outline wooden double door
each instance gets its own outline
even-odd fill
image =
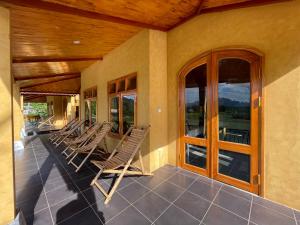
[[[243,50],[222,50],[218,51],[213,51],[201,57],[194,59],[183,68],[180,74],[179,91],[180,153],[180,165],[184,168],[254,193],[258,193],[259,177],[259,142],[260,132],[259,119],[261,102],[260,97],[261,92],[260,69],[261,60],[259,56],[249,51]]]

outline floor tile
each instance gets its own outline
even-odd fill
[[[294,225],[296,224],[294,219],[278,213],[278,212],[273,210],[254,203],[253,202],[253,206],[252,206],[250,219],[251,221],[260,225]]]
[[[189,192],[185,192],[178,200],[176,200],[174,204],[178,207],[184,210],[195,217],[200,220],[202,220],[205,214],[211,203],[211,202],[208,201],[196,195]]]
[[[107,223],[107,225],[150,225],[151,223],[143,216],[133,207],[129,207],[123,212],[119,215],[117,216]]]
[[[49,209],[50,208],[45,208],[47,209],[42,210],[36,214],[34,215],[32,215],[26,218],[27,225],[50,225],[54,224],[52,222],[51,215]]]
[[[33,215],[37,212],[48,207],[47,201],[44,194],[40,194],[39,196],[32,197],[32,198],[26,201],[21,202],[17,203],[17,208],[21,210],[24,214],[25,218],[26,217]]]
[[[171,183],[167,182],[163,182],[163,183],[156,187],[153,191],[157,193],[161,196],[168,200],[168,201],[172,202],[178,198],[180,194],[182,194],[184,190],[184,189],[177,186]]]
[[[156,225],[199,225],[200,222],[186,213],[179,209],[175,206],[174,205],[169,208],[168,208],[166,212],[158,218],[155,222]]]
[[[176,171],[172,171],[161,168],[158,169],[153,172],[154,176],[158,177],[164,180],[167,179],[176,174]]]
[[[117,193],[115,193],[112,198],[111,200],[108,204],[104,204],[104,200],[102,199],[97,199],[96,204],[93,204],[92,206],[95,211],[100,213],[99,217],[104,217],[105,221],[107,221],[130,205],[129,204],[129,203]]]
[[[188,188],[192,183],[195,179],[181,174],[176,174],[169,179],[167,181],[177,185],[183,188]]]
[[[104,197],[104,195],[94,186],[91,187],[83,191],[82,193],[89,203],[90,204],[94,204],[98,199],[103,201]]]
[[[217,195],[215,201],[214,199],[214,203],[238,215],[248,220],[249,216],[250,209],[251,205],[251,201],[245,199],[228,193],[221,190]]]
[[[154,193],[152,192],[150,192],[141,199],[136,202],[135,202],[134,206],[144,215],[153,222],[153,221],[157,219],[160,215],[171,203],[168,202],[163,199]]]
[[[219,187],[217,187],[213,184],[210,185],[206,183],[198,181],[192,184],[192,185],[188,190],[210,201],[212,201],[215,196],[217,193],[219,189]]]
[[[138,199],[148,192],[150,191],[141,185],[135,182],[120,190],[119,193],[123,196],[131,203],[135,202]]]
[[[181,174],[195,179],[200,177],[199,176],[199,175],[195,173],[185,170],[181,169],[178,173],[179,174]]]
[[[58,203],[59,202],[72,196],[77,193],[77,191],[74,185],[69,183],[67,187],[59,187],[50,191],[46,193],[48,200],[50,206],[51,206]]]
[[[229,212],[224,210],[217,206],[213,205],[212,205],[208,211],[203,221],[204,224],[207,225],[222,225],[226,224],[231,225],[247,225],[248,223],[248,221]]]
[[[256,197],[256,195],[253,199],[253,203],[255,203],[265,207],[269,208],[287,216],[291,217],[292,218],[294,217],[293,210],[287,207],[270,201],[266,199],[260,198],[262,197]]]
[[[295,217],[298,222],[298,225],[300,225],[300,211],[298,211],[294,210]]]
[[[68,219],[60,223],[62,225],[88,225],[97,225],[102,224],[102,223],[98,217],[96,215],[91,207],[84,209],[83,211],[78,213],[79,214],[74,215]]]
[[[136,179],[136,181],[140,183],[144,186],[145,186],[150,189],[152,189],[156,187],[163,182],[164,182],[164,179],[159,176],[143,176]]]
[[[240,190],[234,187],[232,187],[228,185],[224,184],[222,188],[222,190],[230,193],[231,194],[244,198],[251,201],[253,195],[252,194],[242,190]]]
[[[51,212],[54,222],[54,223],[58,223],[64,220],[65,220],[71,216],[72,216],[80,211],[81,211],[89,206],[87,202],[83,197],[82,195],[78,194],[79,195],[74,195],[67,199],[66,199],[59,203],[55,205],[50,207]]]

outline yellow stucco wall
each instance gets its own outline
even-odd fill
[[[53,109],[55,117],[54,120],[54,125],[57,127],[61,127],[65,125],[66,123],[74,118],[75,118],[76,106],[79,104],[75,102],[75,97],[73,96],[47,96],[47,103],[53,102]],[[66,104],[63,103],[65,100]]]
[[[247,46],[255,48],[264,53],[265,60],[263,80],[264,94],[264,120],[265,170],[264,190],[266,198],[300,209],[300,99],[300,19],[299,15],[300,9],[300,0],[262,6],[201,15],[174,29],[168,33],[168,122],[169,162],[175,164],[176,160],[176,143],[178,127],[178,117],[177,113],[178,105],[178,72],[192,58],[206,51],[216,48],[228,46]]]
[[[82,73],[81,80],[81,92],[88,88],[97,85],[97,114],[98,122],[108,121],[108,107],[107,82],[135,72],[137,72],[137,80],[138,84],[137,91],[137,125],[146,125],[151,124],[151,128],[149,136],[142,147],[142,152],[146,170],[151,171],[166,163],[168,154],[167,151],[167,106],[166,102],[167,100],[166,81],[167,76],[166,61],[166,34],[162,32],[149,30],[144,30],[105,56],[103,60],[96,63],[91,66]],[[108,148],[112,150],[118,141],[109,137]],[[81,115],[84,119],[84,101],[82,97],[81,102]],[[159,107],[162,112],[157,112]]]
[[[0,7],[0,135],[0,147],[1,145],[0,154],[0,198],[0,224],[6,224],[13,219],[14,215],[14,209],[15,205],[14,196],[14,186],[13,175],[14,171],[13,166],[13,149],[12,112],[12,90],[11,83],[10,60],[10,51],[9,28],[9,10]]]
[[[167,105],[167,34],[163,32],[151,31],[149,33],[149,72],[149,116],[149,120],[151,125],[150,140],[150,166],[152,171],[164,165],[168,162],[168,139],[167,112],[168,114]]]
[[[20,94],[20,89],[18,85],[14,83],[13,86],[13,119],[14,137],[14,141],[20,141],[22,138],[22,130],[24,127],[24,118],[22,112],[22,98]]]

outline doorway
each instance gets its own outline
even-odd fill
[[[179,81],[179,95],[180,153],[180,166],[184,168],[251,192],[258,194],[259,176],[259,160],[258,156],[259,148],[260,125],[259,116],[260,111],[261,81],[260,72],[261,58],[252,52],[244,50],[231,50],[226,50],[214,51],[196,59],[184,67],[180,74]]]

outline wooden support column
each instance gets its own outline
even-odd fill
[[[0,224],[6,224],[10,223],[13,219],[15,215],[14,183],[13,142],[13,115],[12,86],[11,79],[10,60],[11,62],[10,53],[9,14],[9,10],[2,7],[0,7],[0,135],[0,144],[1,148],[0,155],[0,218]]]

